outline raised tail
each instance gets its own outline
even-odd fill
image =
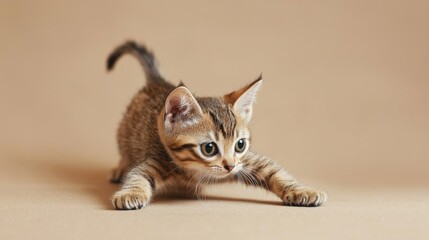
[[[133,41],[128,41],[121,45],[116,48],[109,56],[107,60],[107,70],[112,70],[115,64],[120,57],[124,54],[130,54],[137,58],[142,66],[144,70],[146,77],[148,81],[165,81],[158,70],[155,58],[152,52],[150,52],[144,45],[140,45]]]

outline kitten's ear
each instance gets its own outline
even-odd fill
[[[248,123],[252,117],[253,105],[256,95],[262,84],[262,74],[256,80],[244,87],[240,89],[228,94],[224,96],[225,101],[233,105],[234,110],[242,116],[244,120]]]
[[[165,122],[164,122],[166,129],[172,129],[176,127],[176,126],[183,127],[191,125],[195,123],[199,120],[202,115],[202,110],[198,103],[189,90],[186,87],[182,86],[173,90],[169,95],[166,100],[165,107]]]

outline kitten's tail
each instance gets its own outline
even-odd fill
[[[117,60],[124,54],[130,54],[137,58],[142,66],[144,70],[146,77],[147,81],[165,81],[158,70],[155,58],[152,52],[151,52],[143,45],[138,44],[133,41],[128,41],[123,44],[117,47],[109,56],[107,60],[107,70],[112,70]]]

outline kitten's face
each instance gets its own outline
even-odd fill
[[[158,121],[159,134],[165,147],[178,166],[191,173],[219,179],[234,175],[240,171],[242,167],[241,158],[245,155],[249,148],[250,144],[250,133],[248,127],[252,112],[252,105],[257,91],[262,83],[262,79],[257,79],[256,81],[241,89],[219,98],[201,98],[195,99],[189,91],[184,87],[176,88],[168,97],[163,111],[160,115]]]
[[[241,166],[240,158],[246,153],[249,148],[250,140],[250,134],[245,121],[226,104],[221,102],[221,99],[211,98],[200,99],[200,104],[203,106],[208,103],[211,105],[211,109],[204,109],[201,118],[195,123],[163,134],[164,136],[164,143],[170,154],[179,166],[195,173],[206,173],[221,178],[236,173],[240,170]],[[213,113],[213,106],[217,114]]]

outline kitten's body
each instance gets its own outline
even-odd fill
[[[318,206],[326,200],[326,194],[301,185],[278,164],[265,157],[249,152],[250,134],[247,125],[251,118],[253,98],[262,82],[260,78],[243,88],[222,97],[212,97],[196,98],[183,86],[176,87],[166,81],[159,73],[152,54],[145,47],[129,41],[115,50],[108,59],[108,70],[112,69],[117,59],[124,53],[130,53],[138,58],[146,73],[147,83],[134,97],[127,109],[118,131],[118,142],[121,158],[119,166],[113,171],[112,182],[123,182],[122,188],[113,197],[113,204],[118,209],[139,209],[149,203],[153,196],[164,193],[187,194],[199,194],[204,185],[229,181],[239,181],[245,184],[263,187],[279,196],[287,205]],[[213,143],[217,152],[210,153],[205,150],[212,150]]]

